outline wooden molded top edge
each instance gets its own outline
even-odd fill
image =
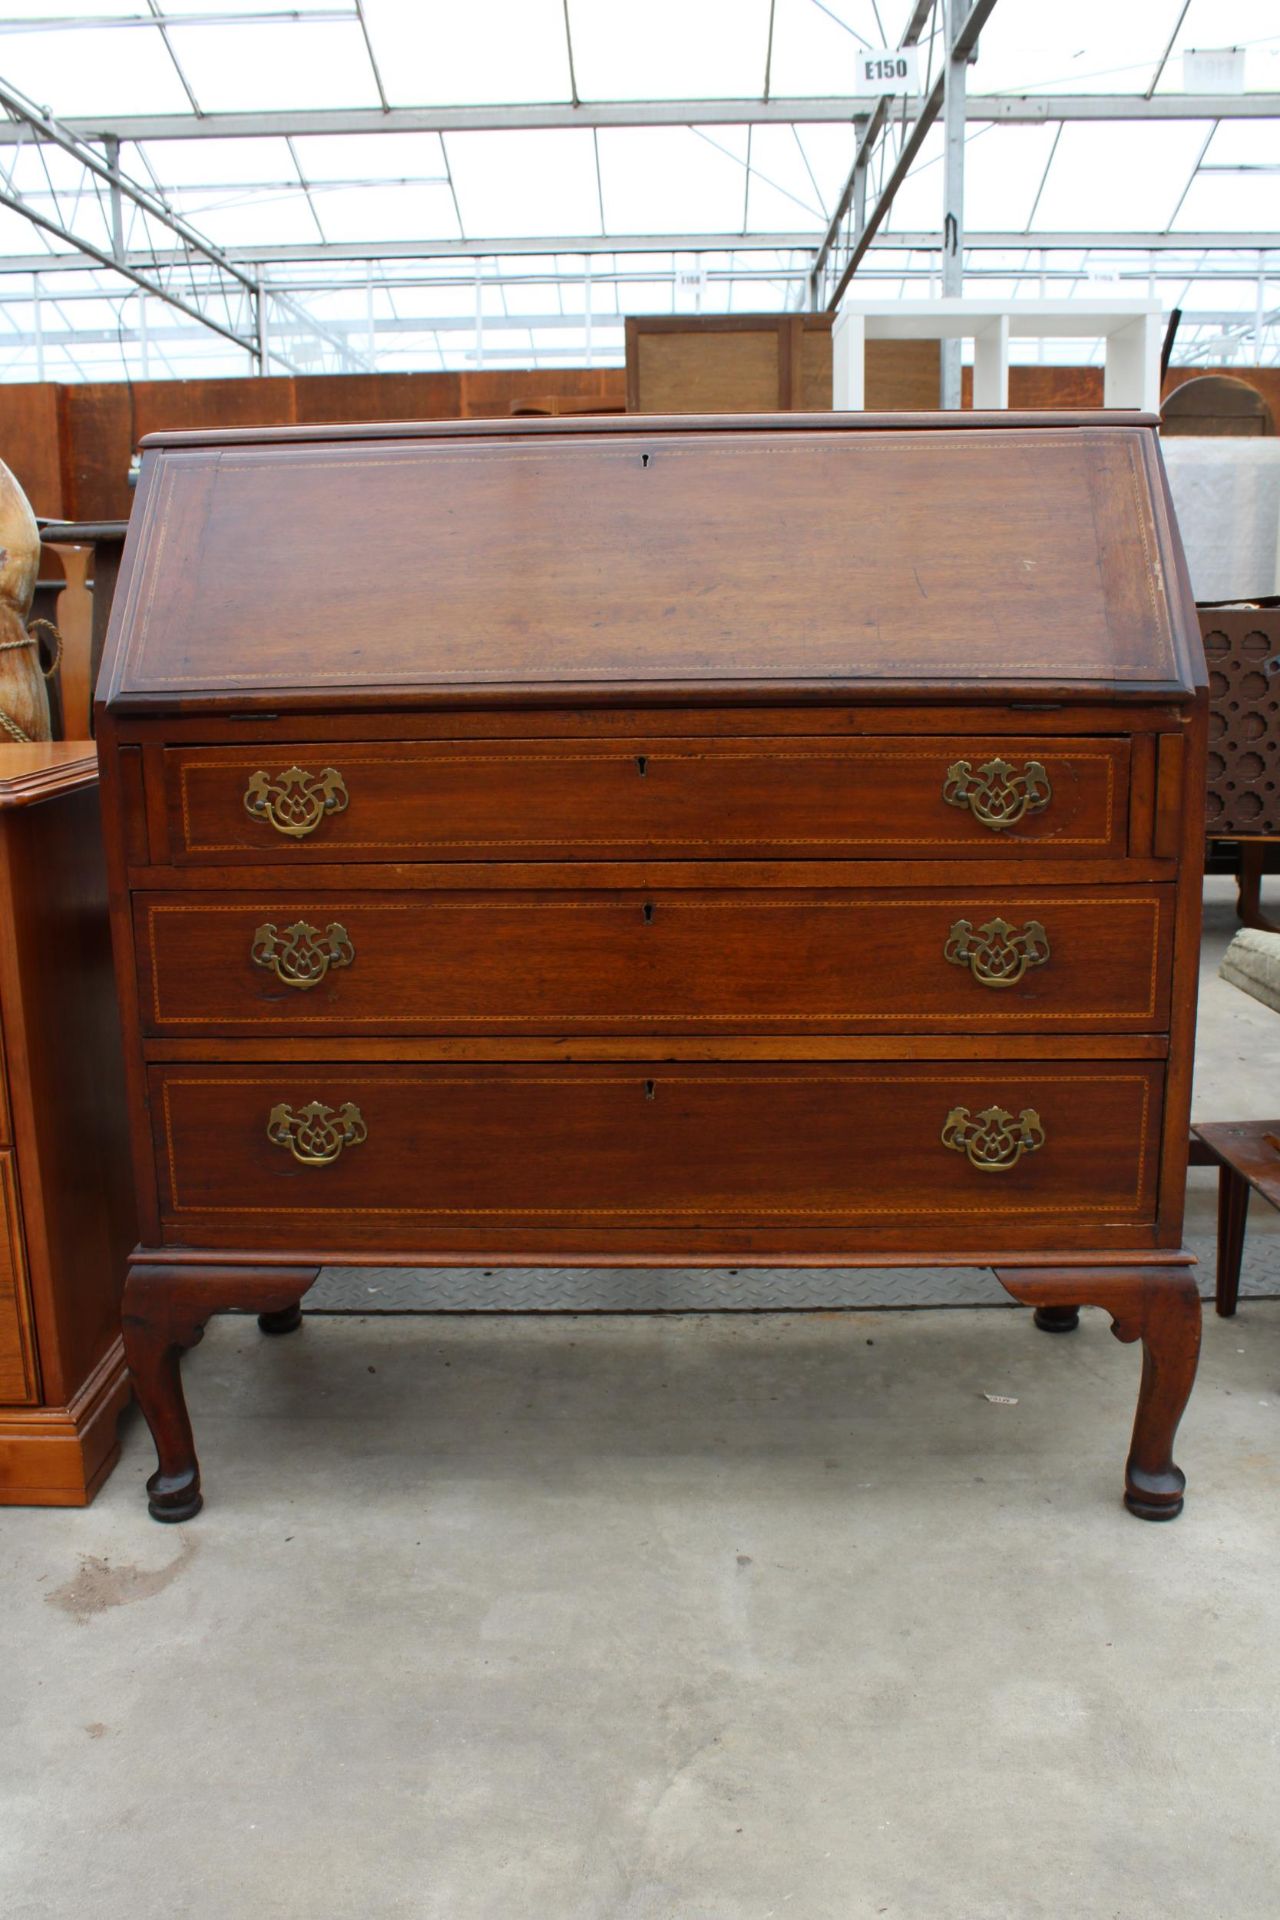
[[[0,745],[0,809],[28,805],[62,793],[93,785],[99,777],[96,744],[91,741],[73,740]]]
[[[947,429],[1159,427],[1158,416],[1141,412],[1096,410],[1084,412],[1003,410],[999,411],[853,412],[680,415],[649,414],[354,423],[323,423],[227,429],[177,429],[146,435],[139,444],[145,450],[268,443],[297,443],[449,437],[656,433],[742,433],[771,429],[781,432]]]
[[[540,713],[562,709],[615,711],[635,708],[722,711],[861,706],[935,710],[962,697],[965,707],[1022,709],[1037,715],[1065,707],[1182,707],[1193,701],[1194,689],[1181,680],[1093,683],[1005,678],[988,682],[966,681],[961,688],[860,680],[782,679],[771,681],[657,682],[623,678],[612,682],[524,681],[516,685],[435,685],[320,688],[302,683],[246,690],[233,696],[216,689],[182,694],[170,688],[99,692],[94,713],[137,716],[204,714],[212,707],[232,709],[237,717],[275,718],[282,714],[437,712]]]
[[[222,1250],[216,1252],[181,1246],[137,1246],[130,1256],[130,1265],[233,1270],[240,1267],[312,1269],[325,1265],[380,1267],[411,1265],[456,1265],[470,1268],[547,1266],[550,1257],[545,1252],[526,1253],[505,1249],[483,1254],[473,1249],[445,1254],[433,1250],[424,1257],[341,1248]],[[1117,1249],[1012,1251],[981,1250],[929,1252],[929,1265],[959,1269],[988,1268],[1010,1274],[1048,1267],[1129,1267],[1162,1268],[1196,1266],[1198,1256],[1187,1247]],[[724,1253],[682,1252],[678,1259],[653,1249],[609,1254],[609,1267],[723,1266]],[[853,1245],[838,1255],[841,1268],[919,1267],[921,1252],[860,1251]],[[752,1253],[745,1249],[733,1255],[736,1267],[801,1267],[836,1264],[807,1250],[792,1254]],[[556,1266],[601,1265],[599,1252],[557,1254]]]

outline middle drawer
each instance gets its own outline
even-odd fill
[[[1167,1024],[1173,893],[1166,885],[1108,889],[1002,888],[998,890],[415,892],[140,894],[134,904],[143,1027],[147,1034],[382,1033],[556,1034],[818,1030],[832,1032],[1159,1030]]]

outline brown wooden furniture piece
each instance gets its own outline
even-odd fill
[[[1275,421],[1265,397],[1253,384],[1229,375],[1211,373],[1183,381],[1172,390],[1161,404],[1162,432],[1166,435],[1253,437],[1275,435]]]
[[[98,676],[123,552],[127,523],[125,519],[91,522],[53,522],[42,527],[42,541],[48,546],[90,547],[92,560],[87,582],[92,594],[92,623],[88,677],[90,701]]]
[[[1200,604],[1198,612],[1209,675],[1208,751],[1206,797],[1206,831],[1209,842],[1236,841],[1238,853],[1238,909],[1243,925],[1277,932],[1262,910],[1261,885],[1264,873],[1276,871],[1280,860],[1280,683],[1274,663],[1280,663],[1280,606],[1258,602],[1235,605]]]
[[[631,316],[625,326],[627,411],[668,414],[829,410],[833,405],[832,315],[828,313]],[[939,347],[937,341],[875,341],[867,344],[866,407],[886,411],[935,407],[939,389]]]
[[[159,1455],[150,1511],[180,1521],[201,1505],[178,1360],[217,1309],[253,1307],[287,1327],[322,1261],[471,1265],[994,1264],[1008,1290],[1058,1327],[1091,1302],[1146,1353],[1125,1500],[1149,1519],[1178,1512],[1184,1483],[1170,1450],[1195,1367],[1200,1309],[1181,1235],[1200,914],[1205,702],[1199,631],[1150,420],[1136,416],[833,416],[516,422],[163,436],[146,444],[98,711],[142,1236],[125,1290],[126,1349]]]
[[[56,740],[68,737],[69,731],[64,707],[63,684],[66,656],[65,639],[58,665],[54,665],[57,644],[50,630],[58,631],[58,603],[68,584],[61,557],[42,546],[39,571],[28,619],[28,630],[36,635],[37,654],[42,672],[46,675],[45,690],[49,708],[51,738]]]
[[[1194,1156],[1191,1164],[1216,1164],[1219,1169],[1219,1184],[1215,1302],[1218,1315],[1231,1318],[1236,1312],[1250,1192],[1255,1190],[1274,1207],[1280,1208],[1280,1121],[1198,1123],[1192,1129],[1193,1144],[1198,1141],[1204,1151]]]
[[[137,1233],[129,1166],[119,1027],[112,972],[94,749],[82,742],[0,747],[0,912],[6,932],[0,948],[0,1347],[0,1504],[84,1505],[91,1499],[118,1456],[117,1420],[129,1394],[118,1316],[124,1265]]]

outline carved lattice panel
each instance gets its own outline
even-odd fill
[[[1210,711],[1206,827],[1214,837],[1280,836],[1280,674],[1269,670],[1269,663],[1280,655],[1280,609],[1202,608],[1200,618],[1209,671]]]

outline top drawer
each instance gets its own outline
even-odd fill
[[[179,865],[473,860],[502,856],[515,860],[630,858],[883,857],[1121,856],[1126,851],[1129,747],[1127,739],[955,736],[831,742],[798,738],[682,740],[329,743],[169,749],[164,756],[170,858]]]

